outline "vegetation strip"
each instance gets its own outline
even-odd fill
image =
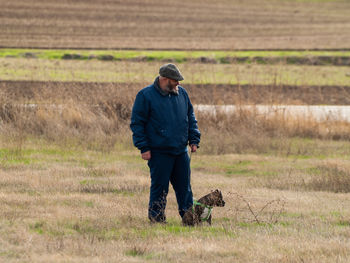
[[[289,64],[318,65],[350,65],[350,51],[182,51],[170,50],[166,51],[162,50],[155,51],[119,50],[69,50],[59,49],[55,50],[41,49],[0,49],[0,57],[13,58],[28,58],[51,59],[80,60],[86,60],[95,59],[105,61],[122,61],[126,60],[137,61],[166,61],[179,63],[189,61],[201,63],[220,63],[224,64],[235,63],[247,63],[270,64],[284,63]]]
[[[265,104],[272,103],[277,104],[300,105],[350,105],[350,86],[304,86],[282,85],[277,86],[265,85],[246,85],[212,84],[186,84],[184,86],[190,94],[193,104],[234,104],[238,103],[257,104]],[[41,94],[42,96],[50,92],[50,90],[55,90],[57,94],[61,94],[70,98],[76,98],[87,103],[94,99],[97,93],[99,97],[105,95],[108,99],[113,94],[128,92],[133,98],[142,87],[147,85],[147,83],[109,83],[46,81],[9,81],[5,80],[0,82],[0,90],[4,96],[8,97],[29,103],[40,103],[36,98],[35,94]],[[51,97],[46,97],[44,101],[49,101]]]
[[[350,86],[350,74],[348,66],[327,66],[287,65],[283,64],[279,65],[239,64],[208,64],[187,62],[181,64],[180,70],[185,74],[184,86],[190,83],[199,84],[208,84],[269,85],[276,86],[283,85],[306,86]],[[68,60],[13,58],[0,58],[0,80],[7,80],[69,81],[131,83],[149,83],[153,81],[158,72],[159,67],[163,62],[156,61],[150,62],[132,62],[128,61],[120,62],[107,62],[96,60]]]

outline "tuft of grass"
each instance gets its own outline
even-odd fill
[[[337,222],[336,221],[336,225],[340,227],[350,227],[350,220],[341,220]]]
[[[233,175],[252,175],[254,172],[254,170],[246,168],[246,166],[250,165],[253,162],[246,160],[240,161],[240,159],[237,163],[230,165],[226,167],[225,168],[226,171],[225,172],[228,176]]]
[[[93,208],[94,206],[94,202],[90,201],[86,201],[88,202],[84,202],[84,205],[87,207]]]
[[[326,191],[338,193],[341,192],[346,193],[350,193],[350,170],[342,167],[336,164],[331,164],[327,165],[322,165],[318,166],[310,171],[312,176],[310,180],[305,183],[305,187],[309,190],[322,191]]]
[[[151,258],[151,256],[148,252],[148,249],[146,247],[134,246],[132,248],[127,250],[125,253],[125,255],[135,257],[142,257],[146,255],[147,255],[147,258]]]
[[[43,221],[39,221],[37,222],[33,223],[35,224],[30,224],[29,227],[31,230],[41,235],[45,233],[44,232],[45,222]]]
[[[142,228],[135,229],[134,233],[136,236],[140,236],[144,238],[155,236],[153,235],[168,237],[168,236],[203,237],[223,237],[234,238],[237,236],[235,231],[229,226],[221,225],[223,226],[210,226],[205,223],[199,226],[191,227],[183,226],[177,222],[175,223],[169,223],[166,225],[157,225],[152,227]]]
[[[282,189],[310,191],[322,191],[338,193],[350,193],[350,171],[348,167],[340,165],[336,163],[329,163],[327,164],[322,164],[315,167],[307,168],[300,171],[294,168],[290,170],[282,175],[272,176],[265,178],[260,178],[263,182],[264,187]],[[335,212],[330,213],[334,216],[340,216]]]

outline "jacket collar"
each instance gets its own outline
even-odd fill
[[[162,95],[164,96],[168,96],[170,94],[174,95],[178,95],[178,90],[170,92],[165,91],[160,88],[159,83],[159,76],[155,79],[154,84],[154,86],[157,91]]]

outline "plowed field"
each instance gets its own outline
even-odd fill
[[[101,48],[172,49],[327,49],[350,48],[350,1],[327,1],[251,0],[247,1],[233,0],[220,0],[216,1],[202,0],[187,1],[153,0],[142,1],[138,0],[122,1],[101,0],[97,1],[83,1],[67,0],[63,1],[45,0],[20,0],[14,1],[0,0],[0,46],[6,47],[77,48]]]

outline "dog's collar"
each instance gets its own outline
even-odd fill
[[[209,218],[211,214],[213,207],[211,206],[206,205],[199,202],[194,199],[193,201],[192,212],[195,213],[195,208],[196,206],[200,206],[208,209],[208,213],[206,217],[200,220],[205,221],[207,221]]]

